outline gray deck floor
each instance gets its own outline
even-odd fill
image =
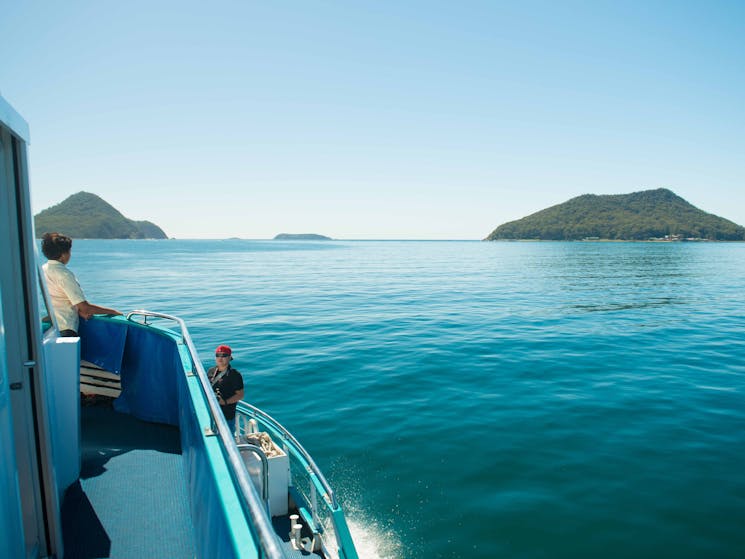
[[[68,489],[62,507],[63,534],[66,558],[82,559],[107,557],[120,559],[153,557],[192,558],[196,556],[178,429],[174,427],[140,421],[130,416],[117,413],[109,405],[83,405],[81,412],[82,436],[82,467],[80,481]]]

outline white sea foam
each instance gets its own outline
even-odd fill
[[[402,556],[401,549],[402,547],[397,535],[392,530],[387,529],[376,522],[363,519],[357,516],[347,518],[348,525],[359,557],[361,559],[398,559]]]

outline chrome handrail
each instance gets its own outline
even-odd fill
[[[268,458],[261,448],[255,445],[247,443],[236,444],[240,454],[242,455],[245,450],[257,455],[261,463],[262,473],[261,477],[262,479],[262,494],[259,496],[266,501],[268,511],[269,491],[268,470],[269,472]]]
[[[130,320],[133,315],[166,319],[177,322],[181,328],[182,341],[186,346],[189,352],[199,380],[206,397],[211,417],[211,423],[210,427],[222,440],[230,466],[235,476],[244,509],[249,515],[255,527],[261,548],[269,559],[288,559],[283,549],[279,546],[276,535],[250,477],[246,470],[232,434],[229,430],[228,426],[205,371],[184,321],[175,316],[143,310],[134,310],[126,314],[126,319]]]
[[[295,460],[304,466],[306,478],[310,483],[310,496],[306,495],[298,488],[310,507],[312,521],[307,519],[313,531],[325,532],[323,524],[318,522],[318,504],[316,498],[317,491],[322,491],[323,502],[330,514],[328,518],[333,526],[333,532],[339,552],[339,557],[347,559],[359,559],[342,511],[336,500],[336,496],[322,473],[309,454],[294,436],[275,419],[264,411],[243,401],[239,401],[235,412],[242,417],[249,417],[257,421],[260,429],[265,428],[284,440],[284,449]],[[321,487],[317,489],[319,483]]]
[[[316,476],[329,498],[334,509],[339,508],[334,491],[310,455],[294,436],[275,419],[264,411],[244,401],[239,401],[237,408],[240,411],[244,411],[240,408],[247,408],[255,416],[260,417],[263,422],[270,425],[271,427],[280,432],[283,438],[290,441],[296,448],[298,452],[307,463],[312,473]]]

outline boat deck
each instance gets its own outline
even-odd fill
[[[293,547],[290,541],[290,527],[291,523],[288,515],[278,516],[272,518],[273,527],[279,538],[280,545],[283,549],[287,559],[323,559],[324,556],[319,553],[304,551],[306,550],[298,550]]]
[[[80,480],[67,490],[62,507],[63,538],[66,558],[117,558],[121,559],[150,557],[193,558],[196,554],[178,428],[166,425],[143,422],[129,415],[117,413],[108,402],[95,401],[84,404],[81,409],[82,461]]]

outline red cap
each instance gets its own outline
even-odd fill
[[[220,345],[216,348],[215,353],[227,353],[228,355],[232,355],[232,351],[230,347],[227,345]]]

